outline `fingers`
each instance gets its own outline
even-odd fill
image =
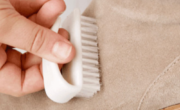
[[[39,64],[43,61],[42,60],[41,58],[30,53],[26,53],[22,55],[21,53],[17,51],[12,49],[8,49],[7,52],[7,62],[13,63],[14,64],[20,68],[22,68],[22,70],[25,70],[31,67],[32,66],[37,65],[41,65]]]
[[[8,49],[7,52],[7,62],[10,62],[16,65],[20,68],[21,68],[21,53],[20,53],[17,51],[12,49]]]
[[[11,95],[16,96],[20,96],[21,94],[21,69],[14,64],[7,62],[0,70],[0,93],[8,94]]]
[[[39,64],[41,60],[39,57],[42,57],[51,61],[59,63],[65,63],[69,62],[73,58],[75,54],[75,50],[72,44],[65,38],[61,35],[68,36],[61,31],[62,35],[57,34],[50,30],[34,23],[25,18],[17,13],[13,10],[6,10],[7,7],[3,7],[1,11],[0,15],[0,40],[3,44],[7,44],[13,47],[21,48],[39,56],[38,58],[33,55],[29,54],[28,55],[24,64],[21,60],[22,55],[14,50],[8,50],[1,45],[0,50],[0,92],[2,93],[9,94],[15,96],[20,96],[34,92],[38,91],[44,88],[43,81],[41,73]],[[53,24],[56,18],[60,13],[61,9],[64,10],[63,6],[60,10],[55,9],[58,8],[60,2],[57,0],[52,0],[51,2],[47,2],[47,4],[43,5],[39,12],[37,14],[34,20],[38,23],[44,26],[49,27]],[[40,5],[38,4],[37,9],[29,11],[27,15],[20,11],[21,14],[28,16],[38,10]],[[46,14],[48,12],[44,9],[49,9],[50,16]],[[57,6],[49,8],[53,4]],[[20,67],[23,66],[24,70],[22,71]],[[7,50],[7,56],[4,50]],[[40,21],[44,19],[44,23]],[[55,14],[53,10],[56,10]],[[25,8],[19,9],[24,10]]]
[[[64,0],[49,0],[49,1],[45,3],[37,13],[38,14],[35,14],[29,17],[29,19],[30,19],[38,24],[39,24],[46,27],[50,28],[54,23],[59,15],[65,10],[66,6],[64,2]]]
[[[30,53],[27,53],[23,54],[21,58],[22,58],[21,61],[21,67],[24,71],[25,70],[35,65],[41,65],[42,61],[42,58],[41,58]],[[63,64],[58,64],[60,70],[63,66]]]
[[[11,63],[15,64],[19,67],[20,67],[24,70],[29,68],[30,67],[34,65],[40,65],[42,61],[42,58],[39,57],[30,53],[26,53],[21,55],[21,53],[15,50],[11,49],[7,49],[7,61],[11,62]],[[64,38],[68,39],[68,35],[69,36],[67,31],[64,29],[59,29],[59,34],[61,34]],[[61,69],[62,68],[62,64],[59,64],[59,68]],[[5,47],[5,45],[2,45],[2,47]]]
[[[60,35],[55,33],[52,31],[48,29],[38,25],[34,23],[19,15],[13,15],[13,19],[12,17],[7,17],[3,23],[2,21],[2,24],[0,28],[0,42],[7,44],[14,47],[22,49],[49,60],[58,63],[66,63],[70,61],[71,61],[75,54],[75,49],[71,43]]]
[[[16,10],[22,15],[26,16],[26,17],[38,12],[38,11],[43,5],[44,4],[48,1],[50,0],[10,0],[11,3]]]
[[[20,66],[24,64],[20,62],[22,61],[23,63],[23,60],[20,53],[15,50],[11,49],[8,49],[7,52],[7,60],[5,64],[4,63],[2,67],[0,70],[0,93],[8,94],[14,96],[19,97],[28,94],[36,92],[42,90],[44,87],[43,81],[41,68],[40,64],[37,65],[37,63],[40,63],[41,58],[35,56],[29,53],[26,54],[26,57],[24,57],[25,62],[23,67],[26,69],[23,70],[21,70]],[[5,54],[5,52],[1,47],[0,54],[1,56],[3,51]],[[59,65],[60,68],[62,68],[62,65]],[[1,59],[0,61],[2,61]],[[26,68],[24,67],[26,66]]]
[[[21,80],[24,80],[22,84],[22,91],[23,95],[26,94],[32,93],[42,90],[44,87],[43,80],[40,70],[40,65],[35,65],[31,67],[26,70],[24,74],[24,79]]]
[[[17,97],[25,95],[31,93],[36,92],[43,89],[44,88],[42,74],[40,70],[40,64],[38,65],[36,65],[37,61],[36,62],[34,61],[38,59],[36,58],[35,60],[35,56],[31,55],[32,54],[27,54],[27,58],[25,58],[25,61],[26,63],[29,67],[23,70],[21,70],[21,63],[22,59],[21,55],[22,54],[17,51],[12,49],[8,49],[7,52],[7,60],[5,64],[4,63],[2,67],[0,70],[0,93],[8,94],[13,96],[17,96]],[[3,51],[5,54],[5,52],[1,47],[0,54],[1,56]],[[30,58],[33,58],[31,59],[33,61],[29,62],[27,61],[30,61]],[[1,58],[0,61],[2,61]]]
[[[42,61],[42,58],[41,58],[37,56],[27,52],[28,53],[22,54],[21,53],[17,51],[12,49],[12,48],[8,49],[7,50],[7,61],[17,65],[17,66],[22,68],[24,70],[29,68],[34,65],[40,65]],[[65,29],[61,28],[60,30],[59,28],[59,34],[63,36],[64,38],[68,39],[69,36],[67,31]],[[7,46],[3,44],[2,47],[4,51],[6,47]],[[61,64],[59,64],[59,68],[61,69],[63,65]]]
[[[0,92],[6,94],[12,95],[13,96],[17,96],[17,97],[42,90],[44,87],[43,83],[43,79],[40,72],[39,65],[35,65],[24,71],[21,71],[21,69],[13,63],[8,62],[1,68],[0,73]]]
[[[23,59],[21,59],[22,63],[22,69],[24,69],[24,70],[29,68],[30,67],[34,65],[40,65],[42,61],[42,58],[41,58],[30,53],[26,53],[24,54],[23,54],[21,58]]]
[[[22,61],[22,68],[25,69],[26,69],[34,65],[36,65],[41,64],[42,60],[43,59],[39,57],[30,53],[27,53],[23,54],[21,58],[22,58],[21,63]],[[61,30],[60,28],[58,33],[64,37],[64,38],[68,39],[69,38],[69,34],[68,33],[65,29],[61,28]],[[59,64],[59,68],[61,69],[62,68],[62,64]]]

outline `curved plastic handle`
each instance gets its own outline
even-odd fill
[[[59,68],[57,64],[46,60],[44,58],[43,61],[43,70],[44,84],[46,93],[49,98],[55,102],[60,103],[65,103],[67,102],[75,96],[76,96],[79,91],[79,88],[75,86],[71,85],[64,79],[59,70]]]
[[[43,73],[44,83],[45,91],[48,97],[55,102],[60,103],[65,103],[67,102],[79,93],[80,89],[79,87],[69,84],[64,78],[61,73],[57,64],[44,59],[43,60],[42,66],[43,68]],[[53,31],[58,32],[59,27],[61,19],[59,17],[56,22],[52,28]]]

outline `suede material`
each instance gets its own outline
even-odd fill
[[[58,104],[49,100],[43,91],[19,98],[16,98],[1,94],[0,97],[0,109],[5,110],[61,110],[104,110],[154,110],[161,109],[174,104],[180,103],[180,71],[180,64],[177,60],[180,53],[180,17],[179,8],[180,10],[179,0],[153,0],[149,1],[145,0],[94,0],[84,14],[84,15],[96,18],[99,29],[98,35],[100,52],[101,76],[102,86],[101,91],[92,98],[88,99],[80,99],[76,98],[65,104]],[[168,72],[164,73],[168,68]]]
[[[180,73],[180,56],[164,70],[153,82],[149,87],[145,93],[142,99],[142,101],[139,106],[139,109],[142,110],[146,110],[144,109],[151,110],[149,109],[154,110],[158,108],[164,108],[166,104],[166,106],[171,106],[180,103],[180,93],[179,95],[180,87],[180,79],[179,81]],[[177,107],[173,109],[169,109],[172,110],[176,110],[180,109],[180,106]]]

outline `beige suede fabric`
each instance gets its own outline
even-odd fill
[[[94,0],[84,14],[84,15],[96,18],[99,29],[98,35],[100,52],[101,74],[102,87],[101,91],[92,98],[88,99],[80,99],[76,98],[65,104],[57,104],[48,99],[46,95],[43,91],[19,98],[15,98],[7,95],[0,94],[0,110],[156,110],[180,103],[180,24],[180,0]]]

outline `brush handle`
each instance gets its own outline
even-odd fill
[[[45,91],[48,97],[55,102],[60,103],[65,103],[67,102],[75,96],[80,90],[75,86],[68,83],[64,78],[61,73],[59,69],[58,64],[51,62],[45,59],[43,59],[42,63],[43,73],[44,83]],[[59,29],[59,27],[61,20],[59,17],[51,29],[55,32],[57,33]]]
[[[74,59],[74,62],[70,62],[75,66],[71,66],[71,64],[67,66],[67,69],[64,69],[64,77],[62,75],[59,69],[58,64],[51,62],[45,59],[43,59],[43,71],[44,83],[45,91],[48,97],[55,102],[60,103],[65,103],[67,102],[74,97],[81,91],[83,79],[82,81],[82,63],[80,55],[81,56],[82,55],[80,51],[82,51],[79,45],[80,44],[77,40],[81,42],[81,40],[77,38],[81,38],[81,27],[80,18],[81,14],[79,9],[76,9],[73,13],[73,11],[76,7],[80,7],[81,8],[81,12],[83,12],[87,6],[88,6],[91,1],[92,0],[86,0],[82,1],[78,0],[64,0],[66,4],[67,7],[65,12],[61,15],[61,20],[59,17],[57,20],[54,25],[53,24],[52,30],[57,33],[60,26],[61,25],[62,27],[62,23],[60,22],[64,22],[66,18],[66,24],[65,22],[64,26],[70,29],[67,31],[69,31],[72,38],[71,39],[72,43],[76,44],[75,46],[78,53],[80,53],[78,58],[78,54]],[[64,79],[65,78],[72,81],[73,82],[69,83]],[[69,17],[69,21],[67,18],[68,14],[69,16],[71,13],[71,17]]]

